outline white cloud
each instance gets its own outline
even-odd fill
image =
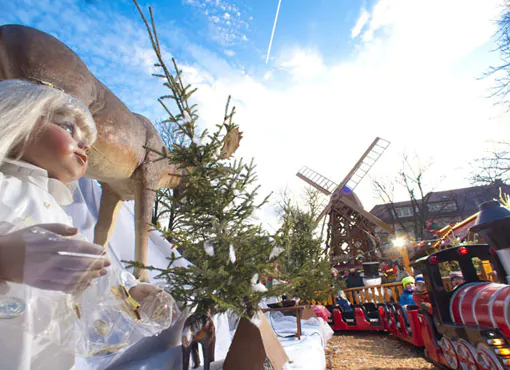
[[[279,68],[266,73],[260,80],[231,66],[224,58],[190,42],[185,35],[173,29],[164,36],[173,53],[180,46],[186,53],[189,63],[180,63],[186,82],[199,87],[194,99],[198,104],[202,125],[208,127],[221,122],[227,98],[231,94],[238,111],[236,119],[245,135],[236,157],[255,158],[263,195],[286,188],[297,193],[304,183],[294,175],[302,165],[307,165],[338,183],[377,135],[393,143],[370,174],[375,177],[395,174],[400,162],[400,152],[407,150],[433,159],[437,165],[432,179],[447,175],[438,187],[444,189],[467,185],[465,178],[470,172],[467,165],[472,157],[482,153],[487,140],[510,136],[510,126],[505,116],[486,98],[491,80],[476,80],[484,70],[479,67],[491,58],[482,47],[497,29],[494,21],[498,15],[498,1],[431,0],[413,1],[381,0],[371,10],[371,15],[355,36],[360,38],[356,54],[332,64],[326,63],[320,52],[307,46],[289,48],[277,57]],[[142,26],[120,16],[114,17],[93,7],[88,8],[86,16],[69,0],[56,3],[39,2],[37,21],[29,13],[22,15],[33,25],[58,36],[79,53],[105,83],[132,109],[154,117],[162,113],[155,100],[162,90],[157,81],[146,75],[152,68],[149,45]],[[186,0],[190,4],[219,17],[228,12],[233,20],[242,10],[229,8],[222,2],[224,9],[210,1]],[[367,177],[356,190],[367,208],[374,204],[370,182]],[[19,22],[13,10],[0,17],[1,22]],[[263,210],[261,219],[273,221],[273,212],[270,206]],[[65,10],[71,11],[69,20],[58,23],[54,21]],[[88,37],[90,30],[102,29],[95,37]],[[246,35],[240,30],[238,40]],[[80,28],[74,26],[80,20]]]
[[[355,25],[351,31],[351,38],[355,38],[359,35],[369,19],[370,15],[364,8],[361,8],[361,13]]]
[[[442,1],[381,1],[375,6],[368,27],[373,37],[363,39],[355,56],[327,66],[319,52],[306,48],[288,49],[279,56],[280,66],[279,74],[288,73],[289,77],[283,84],[275,85],[278,76],[272,75],[271,84],[229,71],[199,92],[197,98],[207,117],[220,117],[226,95],[234,96],[238,111],[236,119],[245,135],[237,156],[255,157],[263,194],[285,188],[298,192],[304,183],[294,175],[305,164],[338,183],[377,135],[393,142],[369,175],[377,177],[397,174],[402,151],[414,152],[424,158],[431,158],[436,164],[430,175],[430,185],[445,189],[468,185],[465,178],[470,172],[467,166],[471,158],[482,152],[487,140],[510,136],[508,121],[486,96],[491,80],[477,80],[484,69],[470,67],[475,62],[492,58],[478,48],[490,40],[496,28],[495,21],[499,10],[496,1],[473,2],[451,1],[447,5]],[[368,209],[374,204],[370,178],[365,178],[356,191]],[[263,218],[271,220],[271,211],[266,211]],[[406,199],[402,192],[396,196]]]
[[[252,17],[245,17],[247,11],[241,8],[246,5],[230,3],[228,0],[185,0],[185,3],[190,5],[200,10],[209,20],[213,26],[213,32],[211,36],[223,45],[228,46],[236,45],[248,41],[246,34],[250,28],[248,23],[252,21]]]
[[[280,63],[280,67],[290,72],[295,81],[299,81],[310,80],[318,77],[325,69],[322,59],[319,53],[313,50],[294,49],[287,58],[283,57],[284,60]]]

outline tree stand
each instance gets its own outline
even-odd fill
[[[223,370],[263,370],[267,369],[282,370],[285,364],[289,359],[283,347],[276,336],[271,326],[263,314],[259,313],[251,320],[241,318],[223,366]]]

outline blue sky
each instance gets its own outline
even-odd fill
[[[351,30],[363,9],[372,7],[371,2],[327,0],[313,1],[283,1],[281,7],[268,65],[265,61],[278,1],[184,0],[158,1],[140,1],[143,10],[151,6],[155,13],[161,39],[165,49],[183,65],[199,64],[214,78],[218,78],[227,69],[261,79],[269,72],[279,77],[276,87],[290,77],[280,69],[278,57],[283,51],[298,48],[309,48],[319,51],[325,63],[335,63],[347,58],[356,51],[358,41],[351,38]],[[152,102],[141,101],[130,94],[132,85],[141,80],[153,87],[148,73],[153,57],[149,42],[136,9],[131,0],[119,0],[108,2],[96,0],[65,0],[57,2],[48,0],[1,0],[3,10],[0,16],[1,24],[14,23],[34,27],[51,34],[61,40],[80,56],[94,73],[132,108],[154,119],[158,118],[158,110],[152,109],[156,95],[151,96]]]
[[[395,176],[403,153],[411,153],[427,163],[433,163],[426,186],[431,190],[441,190],[468,185],[469,163],[491,145],[489,141],[510,135],[506,112],[487,97],[493,81],[479,78],[488,67],[498,63],[493,38],[501,0],[315,0],[282,0],[269,63],[265,61],[278,0],[237,1],[233,0],[145,0],[139,3],[145,9],[152,5],[166,58],[175,57],[183,70],[186,81],[199,88],[194,100],[199,104],[202,125],[209,126],[220,122],[228,94],[232,96],[238,110],[237,122],[245,133],[238,156],[255,157],[263,192],[290,190],[298,194],[303,185],[294,175],[305,164],[338,183],[377,135],[393,143],[370,174],[377,178]],[[124,101],[129,108],[154,120],[165,118],[155,99],[165,92],[157,78],[152,77],[154,57],[146,32],[133,4],[127,0],[0,0],[0,24],[15,23],[31,26],[54,35],[78,54],[93,73]],[[374,197],[370,179],[365,179],[356,191],[368,209],[379,201]],[[270,206],[263,213],[262,218],[272,218]],[[405,194],[396,190],[396,200],[405,199]],[[485,128],[475,134],[471,127]]]

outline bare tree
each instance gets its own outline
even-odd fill
[[[501,103],[508,106],[510,90],[510,0],[505,0],[502,6],[502,10],[500,18],[498,21],[498,31],[496,35],[497,50],[500,54],[501,62],[500,66],[492,66],[484,75],[484,77],[492,77],[495,81],[495,86],[493,87],[491,96],[500,98]]]
[[[388,205],[388,209],[392,218],[400,227],[404,232],[409,233],[407,226],[403,223],[401,218],[397,216],[397,212],[394,200],[395,187],[398,177],[394,179],[387,179],[389,178],[381,179],[373,179],[374,190],[379,198],[383,203]]]
[[[394,179],[377,179],[373,180],[374,190],[376,194],[383,203],[386,204],[394,225],[398,225],[400,229],[409,235],[413,235],[418,240],[423,240],[425,228],[429,218],[429,210],[427,204],[427,197],[424,189],[425,187],[424,183],[430,164],[423,164],[418,157],[411,158],[408,154],[403,154],[401,167],[397,175]],[[409,204],[404,207],[410,209],[410,214],[400,214],[398,203],[394,201],[395,193],[399,187],[404,189],[408,195]]]
[[[486,155],[474,161],[473,165],[474,169],[471,175],[471,182],[476,185],[488,185],[500,183],[507,184],[510,178],[510,142],[495,142],[496,145],[494,149],[487,150]]]

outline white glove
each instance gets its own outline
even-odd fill
[[[42,224],[33,226],[8,234],[0,236],[0,279],[26,284],[41,289],[76,293],[81,291],[88,286],[91,280],[107,273],[104,267],[111,265],[106,257],[104,248],[84,240],[79,240],[78,229],[61,224]]]

